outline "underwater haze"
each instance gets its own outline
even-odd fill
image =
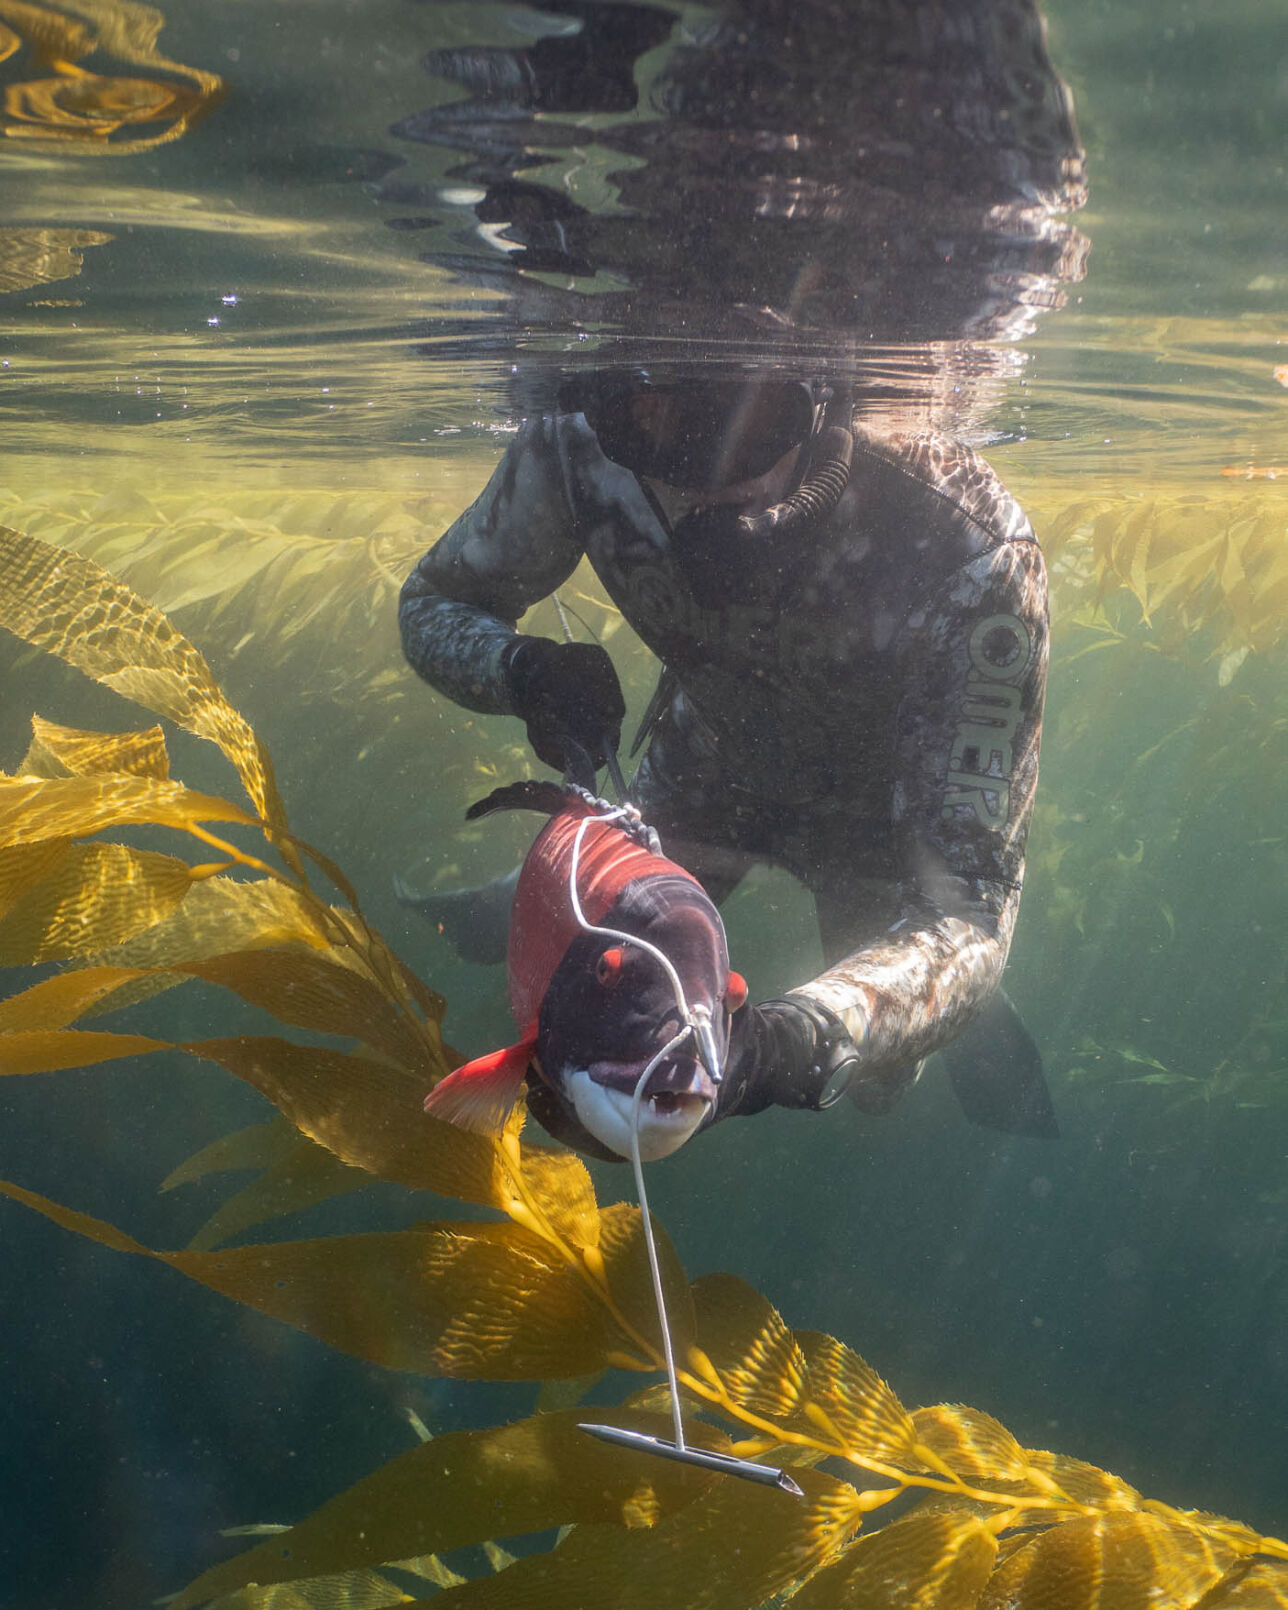
[[[501,969],[470,965],[393,892],[395,875],[426,891],[494,877],[525,852],[533,818],[463,819],[471,801],[538,769],[517,721],[460,710],[415,678],[398,647],[398,588],[416,560],[480,491],[525,414],[549,405],[561,380],[606,363],[841,378],[876,423],[927,422],[978,447],[1031,516],[1051,573],[1052,653],[1038,795],[1006,987],[1041,1049],[1062,1133],[1057,1141],[999,1136],[967,1125],[935,1060],[889,1116],[773,1111],[713,1128],[649,1171],[650,1202],[689,1272],[741,1275],[796,1325],[844,1337],[911,1403],[966,1402],[999,1418],[1026,1445],[1079,1455],[1171,1504],[1232,1515],[1281,1536],[1288,1523],[1288,233],[1288,35],[1275,0],[1050,0],[1045,43],[1009,84],[967,83],[953,55],[907,68],[929,0],[728,4],[448,3],[444,0],[174,0],[159,13],[123,0],[0,6],[0,296],[1,524],[85,554],[170,615],[271,750],[294,830],[340,863],[388,942],[448,1003],[445,1038],[470,1057],[513,1038]],[[294,1522],[416,1440],[410,1414],[436,1434],[531,1413],[534,1388],[429,1378],[364,1364],[145,1260],[126,1258],[0,1202],[0,1602],[20,1610],[130,1610],[174,1591],[231,1550],[225,1529]],[[157,1191],[194,1152],[272,1115],[264,1099],[211,1064],[143,1059],[0,1081],[0,1176],[169,1249],[199,1238],[233,1190],[223,1174]],[[810,899],[783,871],[756,871],[726,905],[730,953],[757,1001],[813,977],[822,965]],[[16,770],[35,714],[80,729],[138,724],[112,692],[0,632],[0,769]],[[658,669],[585,567],[561,591],[576,633],[602,640],[620,668],[633,732]],[[275,1219],[270,1239],[412,1225],[428,1213],[416,1194],[377,1182]],[[133,1008],[132,1030],[173,1040],[263,1030],[253,1011],[176,990]],[[973,165],[927,109],[928,84],[950,109],[1014,92],[1030,123],[1016,136],[1006,103]],[[220,757],[181,732],[171,740],[175,769],[192,788],[226,789]],[[746,88],[772,46],[779,69],[772,105]],[[632,1194],[625,1169],[590,1164],[601,1197]],[[31,983],[0,939],[0,997]],[[560,635],[549,602],[523,628]]]

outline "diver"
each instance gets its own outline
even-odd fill
[[[526,421],[481,494],[418,563],[401,590],[400,625],[405,654],[421,678],[469,710],[518,716],[539,759],[561,771],[581,751],[599,768],[616,755],[625,708],[616,670],[603,647],[520,634],[517,620],[566,580],[583,556],[663,669],[635,746],[645,749],[630,795],[665,847],[720,903],[757,861],[785,867],[814,895],[825,963],[819,976],[734,1014],[728,1069],[707,1122],[773,1107],[824,1109],[845,1095],[868,1114],[888,1111],[931,1053],[951,1045],[980,1013],[1022,1050],[1018,1057],[960,1056],[949,1070],[968,1117],[1004,1130],[1049,1134],[1055,1129],[1039,1066],[998,988],[1016,920],[1036,775],[1049,638],[1044,560],[1027,517],[990,467],[970,449],[932,431],[885,432],[858,416],[844,389],[776,377],[695,378],[619,371],[567,382],[556,408]],[[504,912],[514,883],[500,879],[488,889],[415,900],[450,931]],[[603,1156],[570,1109],[543,1099],[535,1114],[558,1140]],[[469,933],[478,960],[489,942]]]

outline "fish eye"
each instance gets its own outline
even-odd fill
[[[621,947],[612,947],[601,954],[596,964],[595,972],[597,981],[603,988],[611,988],[620,983],[625,962],[625,950]]]

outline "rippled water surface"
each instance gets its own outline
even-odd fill
[[[655,1171],[655,1207],[692,1272],[727,1267],[760,1287],[794,1323],[846,1337],[912,1401],[965,1401],[994,1413],[1029,1444],[1083,1455],[1171,1502],[1223,1512],[1282,1535],[1288,1523],[1288,837],[1288,430],[1287,36],[1272,0],[1055,0],[1048,8],[1050,58],[1073,92],[1090,190],[1045,300],[1002,328],[938,329],[921,302],[882,328],[879,296],[844,338],[676,315],[686,285],[718,286],[730,246],[717,224],[695,229],[655,304],[623,295],[644,249],[623,224],[622,174],[656,174],[681,116],[647,99],[666,74],[672,23],[700,40],[716,9],[623,7],[642,31],[626,77],[647,91],[639,107],[526,112],[530,126],[462,129],[467,87],[421,65],[427,51],[521,49],[577,31],[558,10],[406,0],[175,0],[159,39],[166,58],[222,80],[227,94],[165,143],[148,143],[180,114],[94,137],[32,138],[11,89],[0,150],[1,521],[89,553],[172,613],[271,747],[296,829],[340,860],[390,941],[449,999],[448,1037],[472,1053],[510,1033],[500,977],[464,964],[391,894],[393,873],[445,884],[501,871],[525,845],[526,823],[461,827],[464,806],[523,765],[518,725],[449,708],[402,666],[394,616],[402,576],[483,483],[526,407],[540,405],[557,373],[612,357],[843,371],[878,415],[925,414],[979,444],[1032,516],[1052,568],[1054,648],[1039,800],[1008,987],[1041,1045],[1064,1131],[1058,1144],[1006,1140],[966,1127],[932,1070],[890,1119],[776,1114],[719,1128]],[[9,1428],[0,1433],[0,1597],[24,1610],[81,1602],[115,1610],[172,1591],[225,1549],[220,1527],[292,1520],[407,1444],[406,1408],[441,1430],[529,1410],[532,1392],[410,1379],[355,1364],[160,1272],[81,1244],[8,1203],[0,1233]],[[260,1116],[258,1098],[210,1068],[174,1087],[142,1064],[6,1081],[0,1173],[168,1246],[183,1245],[218,1204],[217,1183],[156,1197],[157,1182],[212,1137]],[[731,949],[762,996],[810,975],[817,947],[806,898],[783,876],[763,874],[730,902]],[[11,645],[0,645],[0,766],[21,758],[33,709],[75,726],[123,722],[112,696]],[[616,655],[635,712],[651,688],[650,662],[586,575],[567,598]],[[416,1207],[385,1187],[285,1222],[290,1231],[414,1222]],[[841,84],[861,40],[838,5],[822,126],[845,129]],[[500,182],[557,190],[576,210],[523,223],[527,194]],[[153,1002],[153,1033],[234,1032]],[[214,761],[176,746],[195,786],[226,786]],[[48,73],[26,46],[0,66],[14,86]],[[865,212],[841,190],[842,226],[866,247]]]

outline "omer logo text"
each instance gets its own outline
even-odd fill
[[[1013,765],[1013,740],[1022,712],[1021,680],[1033,657],[1033,639],[1025,623],[1011,614],[997,614],[978,621],[971,633],[968,649],[970,662],[962,709],[950,755],[942,811],[944,818],[957,817],[966,806],[985,827],[1000,827],[1009,816],[1009,786]]]

